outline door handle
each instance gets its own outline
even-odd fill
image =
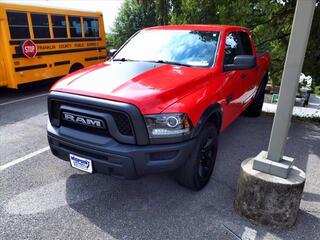
[[[244,78],[247,78],[248,74],[246,73],[243,73],[239,76],[243,79]]]

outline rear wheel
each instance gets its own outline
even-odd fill
[[[268,75],[266,75],[264,79],[261,81],[263,81],[258,93],[253,101],[246,110],[245,113],[248,116],[253,117],[257,117],[261,114],[264,101],[265,89],[266,85],[268,81]]]
[[[82,64],[78,63],[76,63],[72,65],[69,71],[69,73],[72,73],[83,68],[84,68]]]
[[[178,183],[186,187],[190,188],[194,190],[201,190],[209,181],[213,171],[217,153],[218,142],[217,135],[217,130],[215,126],[211,123],[207,123],[199,134],[197,143],[192,155],[187,161],[184,166],[178,169],[175,176]]]

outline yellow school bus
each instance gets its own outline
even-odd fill
[[[58,79],[67,74],[82,68],[105,61],[106,59],[106,49],[105,34],[102,13],[98,12],[87,12],[71,10],[48,8],[4,3],[0,3],[0,87],[17,88],[33,82]]]

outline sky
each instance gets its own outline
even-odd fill
[[[81,10],[86,11],[86,10],[93,11],[99,11],[103,12],[104,20],[104,24],[106,32],[110,32],[113,26],[114,21],[121,6],[124,0],[0,0],[0,2],[16,3],[20,4],[40,6],[53,7],[71,9]]]

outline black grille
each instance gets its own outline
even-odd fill
[[[111,115],[114,119],[116,123],[117,127],[119,131],[122,135],[130,136],[134,136],[134,133],[131,121],[129,117],[126,113],[110,109],[106,109],[98,107],[91,105],[86,105],[80,104],[61,101],[54,100],[49,104],[51,105],[50,118],[52,124],[56,125],[60,122],[60,125],[79,130],[97,134],[102,135],[109,136],[108,126],[105,127],[108,129],[100,129],[79,124],[66,121],[61,118],[60,106],[68,106],[86,110],[94,111],[98,113],[107,113]],[[94,116],[87,116],[90,117],[96,117]]]
[[[128,116],[125,115],[121,113],[117,112],[112,112],[114,113],[111,113],[121,134],[128,136],[133,136],[133,131]]]

